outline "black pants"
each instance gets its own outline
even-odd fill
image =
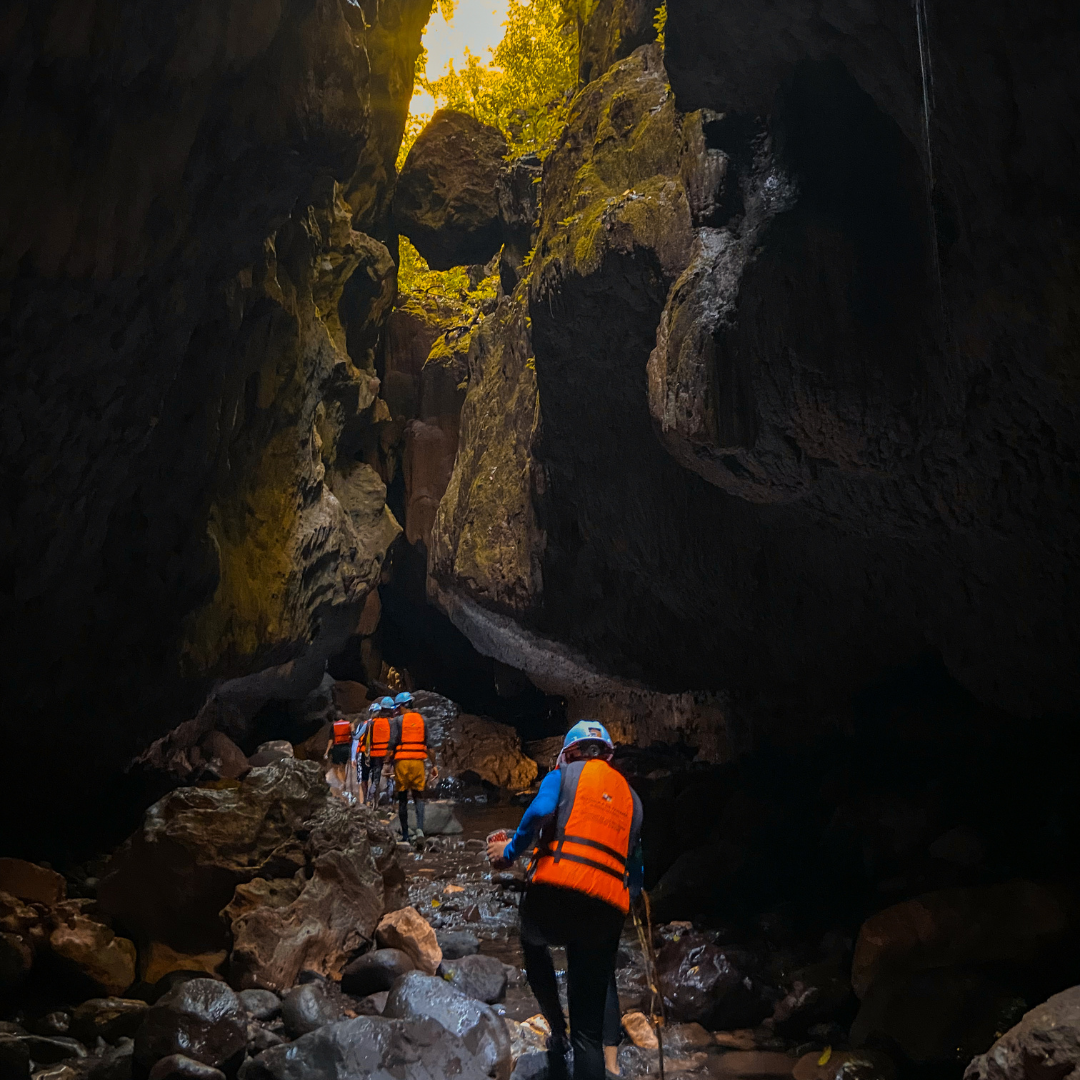
[[[604,1080],[605,1072],[602,1045],[609,988],[613,975],[624,915],[612,906],[575,890],[548,885],[530,885],[523,898],[521,909],[521,939],[527,977],[532,990],[554,1034],[561,1037],[566,1030],[549,946],[566,946],[571,1043],[574,1051],[574,1080]]]

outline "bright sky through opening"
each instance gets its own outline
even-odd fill
[[[423,39],[428,55],[426,72],[429,78],[436,78],[444,74],[451,57],[457,69],[463,67],[465,47],[486,63],[490,58],[488,48],[494,48],[502,39],[504,32],[503,24],[506,18],[506,0],[457,0],[452,22],[446,23],[436,6],[429,20]],[[435,105],[430,95],[418,88],[410,102],[410,113],[414,115],[429,115],[434,111]]]

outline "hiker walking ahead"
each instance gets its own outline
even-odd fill
[[[374,714],[371,720],[370,729],[369,757],[370,761],[370,788],[373,808],[378,806],[380,787],[384,778],[384,767],[388,760],[387,754],[391,732],[391,721],[394,711],[394,699],[384,696],[373,708]]]
[[[438,778],[438,770],[434,766],[434,754],[427,744],[426,724],[422,715],[411,709],[413,699],[411,693],[403,692],[397,695],[394,702],[397,714],[391,724],[389,755],[394,764],[394,776],[399,802],[399,815],[403,840],[423,839],[424,813],[424,796],[426,784],[425,761],[430,760],[432,764],[432,781]],[[410,837],[408,826],[408,794],[412,792],[416,818],[416,832]]]
[[[638,846],[642,817],[642,804],[625,779],[608,763],[615,749],[607,731],[600,723],[585,719],[574,726],[566,736],[557,769],[548,774],[510,842],[492,841],[487,852],[494,867],[510,865],[539,837],[527,875],[528,885],[521,903],[521,940],[528,982],[552,1031],[548,1049],[558,1057],[566,1054],[566,1028],[549,946],[567,947],[570,1038],[574,1053],[574,1080],[604,1080],[605,1071],[602,1045],[606,999],[614,970],[620,935],[630,903],[631,878],[635,892],[640,889],[640,855]]]

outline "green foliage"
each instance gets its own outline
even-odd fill
[[[653,25],[657,32],[657,41],[662,48],[664,45],[664,38],[667,16],[666,0],[664,0],[657,9],[654,16]]]
[[[422,75],[417,83],[429,92],[438,105],[466,112],[504,132],[513,157],[532,152],[545,156],[564,125],[570,101],[577,86],[577,37],[574,12],[564,0],[509,0],[503,40],[491,53],[490,63],[466,50],[464,66],[459,70],[451,63],[446,73],[435,80]],[[589,0],[571,0],[583,4]]]
[[[432,271],[411,242],[403,235],[399,239],[398,294],[418,297],[429,296],[437,300],[447,300],[463,306],[469,314],[478,309],[485,300],[494,299],[497,294],[497,273],[482,279],[474,286],[465,267],[456,267],[446,271]]]

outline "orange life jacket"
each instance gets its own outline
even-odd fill
[[[390,722],[388,718],[383,716],[377,716],[371,722],[371,740],[370,757],[382,758],[386,755],[390,737]]]
[[[425,723],[421,714],[414,712],[407,712],[402,716],[401,729],[401,738],[395,752],[395,760],[413,760],[427,758],[426,731]]]
[[[574,766],[564,767],[562,785],[553,835],[541,844],[532,865],[531,878],[534,883],[555,885],[580,891],[610,904],[625,913],[630,909],[626,869],[634,810],[633,796],[627,781],[604,760],[594,759],[584,763],[579,772]]]
[[[351,741],[352,736],[351,723],[346,720],[340,719],[333,722],[333,742],[335,746],[348,745]]]

